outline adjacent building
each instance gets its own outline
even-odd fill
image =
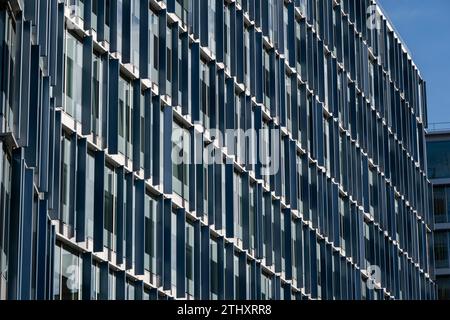
[[[424,129],[426,125],[426,86],[408,51],[373,0],[210,0],[206,1],[186,0],[1,0],[0,13],[0,299],[435,299],[437,289],[429,274],[433,264],[431,252],[431,183],[427,180]]]
[[[434,211],[434,223],[433,227],[434,243],[435,267],[434,272],[438,289],[438,295],[439,299],[450,299],[450,262],[449,258],[450,240],[450,157],[450,131],[447,124],[442,124],[435,126],[431,126],[427,134],[428,164],[428,175],[433,185]]]

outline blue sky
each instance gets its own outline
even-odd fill
[[[422,76],[427,82],[428,105],[429,123],[444,122],[450,122],[450,9],[450,0],[378,0],[378,2],[384,9],[405,42],[412,54],[413,60],[418,67]]]

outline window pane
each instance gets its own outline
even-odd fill
[[[446,221],[446,203],[447,205],[446,196],[446,189],[442,187],[435,187],[434,192],[434,208],[435,222],[438,223],[445,223]]]
[[[448,268],[449,266],[449,262],[448,249],[449,245],[448,240],[448,233],[446,232],[436,232],[435,235],[435,258],[436,268]]]
[[[66,81],[65,82],[65,111],[70,115],[74,117],[77,121],[81,122],[81,112],[82,96],[81,91],[82,87],[80,84],[82,77],[82,67],[83,63],[82,50],[82,45],[76,38],[66,31],[65,72]]]
[[[104,206],[104,246],[111,250],[115,250],[115,241],[116,243],[115,234],[115,230],[114,225],[115,221],[116,199],[116,193],[115,178],[116,174],[113,169],[107,167],[105,170],[105,175]]]
[[[450,177],[450,141],[437,141],[435,142],[428,142],[427,146],[428,150],[427,154],[428,156],[428,174],[430,179],[446,178]]]

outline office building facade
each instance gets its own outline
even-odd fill
[[[450,244],[449,240],[450,232],[450,130],[439,126],[429,130],[426,137],[427,143],[428,171],[428,175],[433,185],[434,213],[434,223],[433,228],[434,245],[435,267],[433,271],[438,289],[438,299],[450,300],[450,273],[449,254]]]
[[[0,295],[4,299],[434,299],[437,290],[430,276],[431,186],[426,176],[425,155],[426,99],[425,84],[405,47],[373,1],[279,0],[135,0],[0,1],[1,87],[0,113],[1,153],[0,238],[1,262]]]

